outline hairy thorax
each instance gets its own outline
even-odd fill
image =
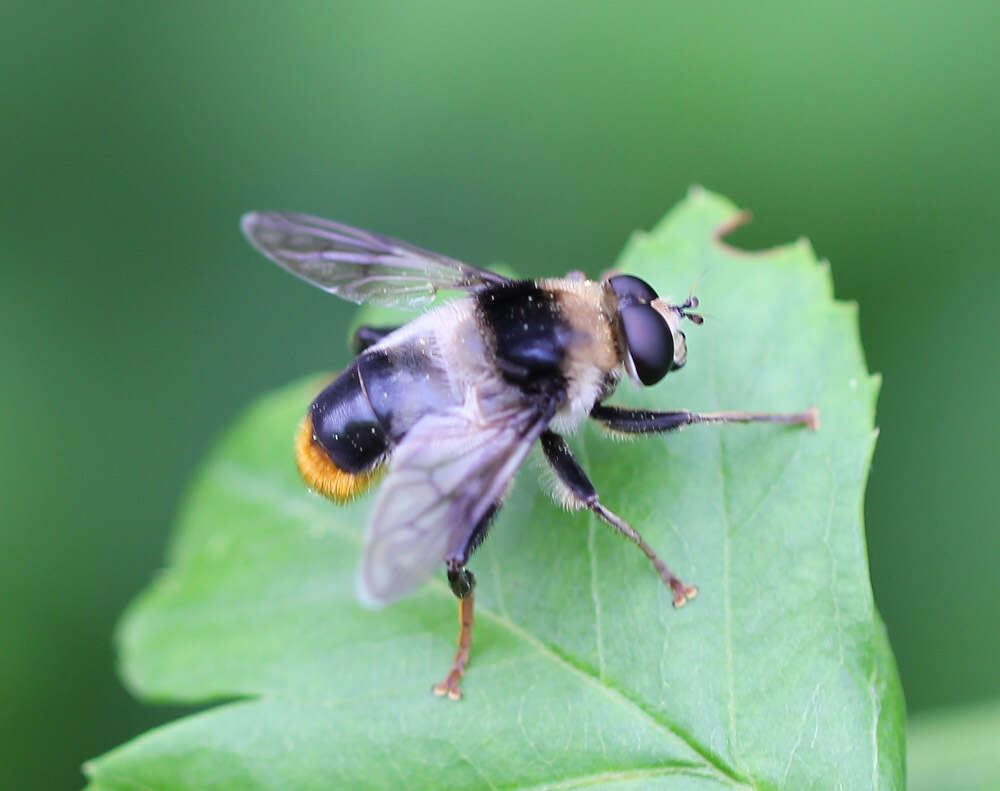
[[[563,367],[565,378],[565,402],[552,422],[553,430],[565,432],[575,430],[582,421],[586,419],[596,402],[610,394],[622,374],[622,351],[621,342],[614,330],[612,298],[601,282],[579,279],[547,279],[539,282],[541,286],[555,295],[560,315],[572,331],[571,340],[567,347]]]

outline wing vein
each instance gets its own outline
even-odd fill
[[[398,240],[301,214],[269,212],[250,212],[241,219],[241,227],[246,237],[257,250],[293,274],[326,291],[357,303],[368,302],[392,307],[415,308],[426,305],[442,290],[474,290],[509,281],[502,276],[420,248]]]

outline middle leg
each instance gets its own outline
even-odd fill
[[[600,503],[597,492],[585,472],[575,458],[563,437],[551,431],[545,431],[541,437],[542,448],[547,461],[575,503],[589,509],[619,533],[637,545],[650,560],[663,580],[672,589],[674,606],[678,608],[697,595],[697,588],[685,584],[671,571],[634,528]]]

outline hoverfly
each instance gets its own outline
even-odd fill
[[[294,439],[298,468],[307,486],[340,503],[363,493],[377,475],[386,471],[367,524],[357,583],[358,599],[372,607],[389,603],[413,591],[443,562],[451,590],[459,600],[460,635],[452,669],[433,691],[457,700],[470,651],[475,577],[465,564],[484,538],[518,469],[537,440],[554,473],[559,496],[569,508],[588,509],[643,551],[672,592],[677,608],[698,593],[674,574],[634,528],[606,507],[562,436],[591,417],[613,432],[630,435],[669,432],[691,424],[763,422],[818,426],[817,410],[791,413],[656,411],[604,404],[624,376],[650,387],[686,363],[685,319],[701,325],[695,296],[674,305],[641,279],[622,273],[595,282],[576,272],[565,278],[514,280],[384,236],[301,214],[263,212],[244,215],[241,229],[257,250],[303,280],[353,302],[416,309],[427,306],[441,289],[467,292],[400,327],[361,327],[354,335],[356,358],[312,403]]]

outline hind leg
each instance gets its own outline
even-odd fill
[[[470,658],[472,628],[474,621],[474,590],[476,582],[474,575],[465,566],[470,555],[482,543],[489,526],[499,509],[499,503],[491,507],[473,531],[461,552],[446,559],[447,578],[451,589],[459,603],[459,624],[458,647],[453,660],[452,668],[444,680],[434,685],[433,690],[437,696],[447,696],[453,700],[459,700],[462,696],[460,682]]]
[[[459,627],[458,646],[451,670],[443,681],[434,685],[433,690],[436,695],[441,696],[447,695],[451,700],[459,700],[463,695],[459,684],[469,660],[471,645],[471,632],[474,621],[474,597],[475,577],[471,572],[463,567],[449,568],[447,573],[450,586],[459,601]]]
[[[361,325],[355,332],[352,337],[351,344],[351,348],[354,354],[357,355],[378,342],[398,328],[399,327],[376,327],[365,325]]]

